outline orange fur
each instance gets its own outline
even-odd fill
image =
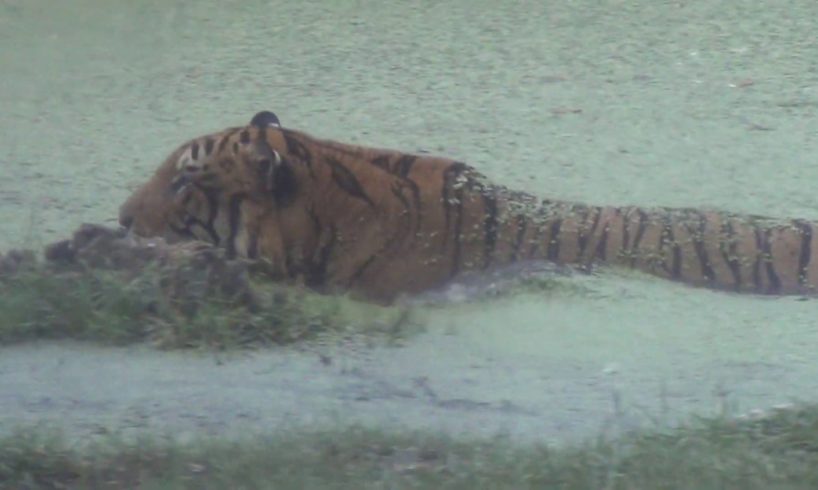
[[[277,277],[299,280],[320,291],[354,291],[373,301],[390,302],[401,294],[417,293],[443,284],[460,273],[500,266],[523,260],[543,259],[562,264],[588,265],[595,262],[633,267],[659,276],[696,285],[742,292],[781,294],[809,294],[818,282],[818,247],[813,245],[814,224],[802,220],[774,223],[764,218],[688,209],[590,206],[542,199],[492,184],[470,166],[449,159],[350,145],[315,138],[304,133],[279,127],[272,113],[259,113],[251,124],[192,139],[173,152],[150,179],[122,205],[120,222],[142,236],[193,237],[217,244],[237,256],[268,259],[275,267]]]

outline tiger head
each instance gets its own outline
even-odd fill
[[[282,203],[291,198],[296,188],[292,171],[285,165],[280,153],[272,147],[266,132],[281,131],[278,117],[270,111],[257,113],[247,126],[235,127],[193,139],[179,147],[164,161],[151,178],[131,195],[119,209],[119,223],[137,235],[147,237],[160,236],[173,240],[195,238],[219,245],[227,236],[236,223],[230,223],[231,207],[252,204],[262,206]]]

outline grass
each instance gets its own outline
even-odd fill
[[[503,488],[596,489],[818,489],[818,406],[804,406],[776,411],[763,418],[739,420],[722,418],[694,421],[683,427],[665,432],[640,432],[615,440],[597,440],[566,448],[515,445],[507,439],[483,440],[457,440],[438,435],[392,433],[356,428],[304,433],[293,432],[237,441],[202,439],[190,444],[156,440],[124,441],[110,438],[79,449],[58,434],[26,429],[0,440],[0,488],[52,489],[56,488],[121,489],[209,489],[304,488],[351,489],[382,488],[488,489]]]
[[[69,339],[116,345],[147,342],[164,349],[192,348],[225,349],[239,347],[289,344],[319,338],[357,336],[369,341],[401,341],[421,330],[415,317],[419,310],[430,307],[447,297],[446,293],[431,296],[432,303],[414,303],[388,308],[352,300],[348,297],[322,295],[275,283],[264,276],[264,271],[207,255],[211,260],[181,259],[162,265],[156,260],[139,261],[138,255],[145,250],[137,248],[122,250],[100,247],[90,263],[79,260],[40,263],[32,252],[14,261],[0,259],[0,345],[45,339]],[[468,303],[498,299],[524,291],[541,295],[582,291],[553,274],[498,277],[495,281],[467,283],[460,294]],[[137,257],[133,260],[122,260],[130,254]]]
[[[34,263],[11,274],[0,275],[0,345],[45,339],[71,339],[116,345],[149,342],[163,349],[186,348],[222,349],[246,346],[280,345],[332,336],[366,335],[391,341],[410,335],[416,325],[410,321],[408,309],[386,308],[354,302],[346,298],[324,296],[263,281],[250,280],[253,297],[251,302],[241,301],[210,286],[205,275],[180,276],[177,270],[169,280],[167,272],[155,267],[147,267],[135,274],[110,269],[81,267],[61,272],[41,264]]]

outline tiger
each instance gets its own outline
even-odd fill
[[[464,162],[443,157],[341,143],[283,127],[274,112],[261,111],[246,124],[188,140],[169,155],[150,179],[131,194],[119,210],[119,223],[137,236],[203,240],[226,251],[229,257],[267,261],[272,279],[297,283],[321,293],[348,293],[368,301],[385,304],[445,285],[462,274],[509,266],[522,261],[542,261],[582,269],[605,264],[630,268],[691,285],[735,292],[771,295],[811,295],[818,284],[818,247],[813,245],[815,223],[804,220],[775,220],[760,216],[690,208],[591,205],[539,197],[496,184]]]

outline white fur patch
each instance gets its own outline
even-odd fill
[[[191,150],[189,148],[184,151],[182,155],[178,158],[176,166],[177,170],[185,170],[190,166],[195,164],[195,160],[193,159],[191,154]]]

